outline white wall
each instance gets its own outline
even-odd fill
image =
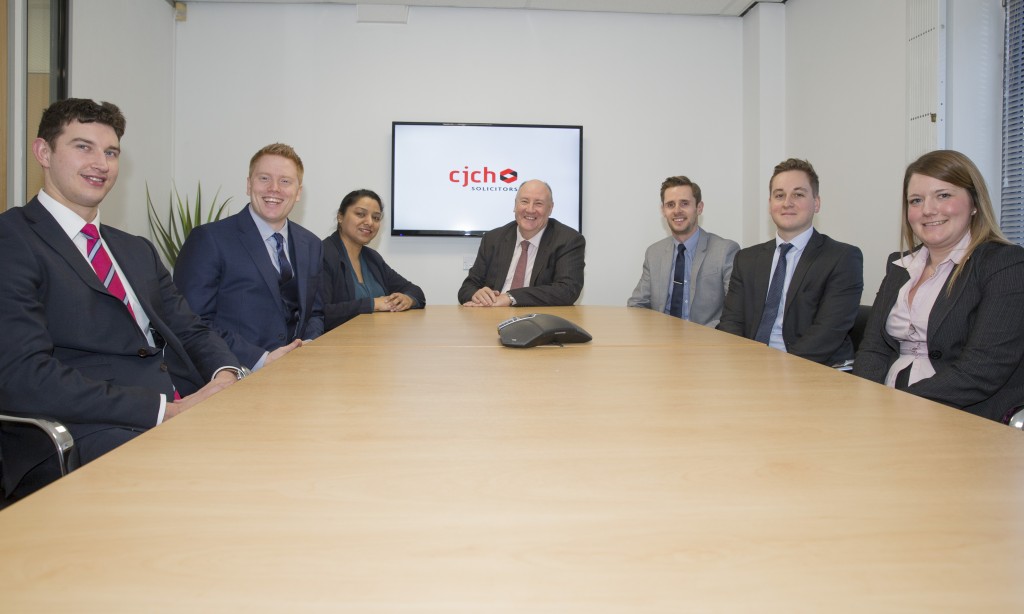
[[[177,27],[176,178],[179,186],[223,187],[237,211],[245,202],[244,183],[249,157],[262,145],[279,140],[293,144],[306,165],[303,200],[293,218],[322,237],[332,231],[338,201],[349,190],[367,186],[390,201],[390,133],[392,120],[580,124],[584,126],[583,231],[588,240],[586,285],[581,303],[623,305],[639,277],[645,246],[666,235],[659,211],[659,185],[666,176],[685,173],[702,185],[706,207],[702,223],[713,232],[739,239],[742,221],[742,21],[736,18],[635,15],[521,10],[410,8],[407,24],[359,24],[354,6],[325,5],[201,4],[189,5],[188,20]],[[463,256],[476,254],[478,238],[387,237],[387,222],[374,244],[397,271],[424,287],[429,304],[453,304],[464,276]],[[553,216],[558,217],[558,193]]]
[[[197,180],[234,198],[234,211],[243,205],[247,160],[256,149],[278,139],[293,144],[307,163],[305,194],[295,219],[322,236],[331,231],[337,202],[345,192],[358,187],[373,187],[389,201],[391,120],[584,124],[584,232],[588,238],[586,304],[623,304],[638,277],[644,247],[666,233],[658,211],[657,186],[666,175],[686,173],[702,185],[706,204],[703,226],[747,245],[770,238],[764,184],[773,164],[789,154],[811,159],[822,176],[822,211],[815,224],[826,234],[861,247],[865,254],[865,303],[870,302],[882,277],[884,257],[898,247],[899,203],[904,160],[905,70],[905,6],[890,0],[790,0],[784,5],[758,5],[744,19],[517,10],[410,8],[408,24],[358,24],[353,5],[190,4],[187,22],[175,24],[172,9],[162,0],[74,0],[72,28],[72,94],[116,101],[129,115],[121,180],[104,207],[105,221],[147,235],[143,184],[147,179],[162,204],[172,179],[190,191]],[[997,110],[1001,15],[999,0],[950,0],[949,144],[975,157],[990,183],[997,184],[999,137]],[[384,230],[374,244],[399,271],[424,286],[431,304],[451,304],[463,277],[462,256],[475,254],[477,239],[389,237]]]
[[[820,177],[821,210],[815,222],[816,228],[837,240],[859,246],[863,250],[865,287],[862,303],[871,304],[884,274],[885,256],[898,249],[905,150],[905,3],[888,0],[788,0],[786,7],[786,155],[810,160]]]
[[[71,5],[70,96],[110,101],[118,105],[127,118],[126,132],[123,138],[118,181],[102,206],[103,221],[140,235],[149,236],[146,209],[146,182],[159,205],[165,207],[173,171],[173,118],[174,10],[164,0],[72,0]]]

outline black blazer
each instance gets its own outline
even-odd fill
[[[92,268],[48,211],[35,199],[23,207],[13,208],[0,216],[0,261],[4,262],[0,301],[0,406],[5,412],[49,415],[64,422],[80,447],[83,463],[105,452],[125,438],[124,430],[141,432],[156,424],[162,392],[170,398],[176,388],[183,397],[204,386],[218,367],[240,365],[219,335],[205,326],[188,307],[149,241],[101,224],[101,234],[166,348],[151,347],[124,305],[103,287]],[[6,433],[1,439],[5,455],[2,485],[9,493],[27,470],[54,454],[53,445],[28,445]],[[112,429],[122,432],[115,439]]]
[[[342,241],[336,232],[323,240],[323,284],[322,289],[325,330],[331,330],[360,314],[373,313],[374,303],[371,298],[361,299],[355,298],[355,285],[349,269],[350,265]],[[406,279],[387,265],[380,253],[364,245],[362,251],[370,271],[364,271],[364,276],[368,273],[380,280],[388,294],[397,293],[405,294],[417,301],[413,308],[423,308],[425,304],[425,297],[421,288]]]
[[[997,421],[1004,421],[1010,409],[1024,401],[1024,248],[992,242],[979,245],[967,260],[949,295],[944,288],[937,298],[929,316],[927,339],[930,360],[937,374],[907,387],[908,392]],[[884,330],[901,288],[910,278],[906,269],[891,263],[901,255],[893,252],[887,260],[887,273],[880,286],[854,365],[853,373],[881,384],[899,353],[899,343]]]
[[[833,240],[815,230],[797,265],[787,293],[783,321],[783,338],[789,353],[829,366],[853,358],[854,352],[849,333],[855,321],[863,290],[863,257],[859,248]],[[751,339],[755,336],[762,314],[770,280],[772,262],[777,243],[773,240],[740,250],[734,260],[731,278],[718,329]]]
[[[585,239],[580,233],[550,217],[542,237],[530,279],[530,286],[510,291],[518,306],[563,306],[573,305],[581,293],[584,284],[585,250]],[[488,287],[500,292],[508,273],[516,246],[517,226],[515,221],[486,233],[481,241],[476,259],[458,293],[459,305],[471,300],[474,293],[481,288]]]

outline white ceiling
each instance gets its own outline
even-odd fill
[[[205,2],[246,2],[310,4],[310,3],[419,6],[438,7],[530,9],[639,13],[662,14],[740,16],[758,2],[781,3],[786,0],[361,0],[357,2],[338,0],[185,0],[186,4]]]

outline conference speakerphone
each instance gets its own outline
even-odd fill
[[[588,332],[575,324],[563,318],[548,314],[533,313],[508,319],[498,325],[499,336],[502,344],[508,347],[525,348],[548,344],[583,343],[591,341],[592,337]]]

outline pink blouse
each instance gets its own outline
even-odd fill
[[[952,250],[946,260],[938,264],[934,274],[919,286],[911,304],[908,299],[909,292],[919,281],[925,269],[929,253],[927,247],[923,247],[913,254],[896,259],[893,264],[906,268],[911,277],[900,290],[895,304],[890,313],[886,323],[886,330],[900,345],[900,355],[890,368],[885,381],[886,386],[894,387],[898,372],[910,365],[909,385],[935,375],[935,370],[928,357],[927,334],[929,315],[939,294],[945,290],[945,283],[954,267],[959,264],[970,241],[970,233],[966,233]]]

